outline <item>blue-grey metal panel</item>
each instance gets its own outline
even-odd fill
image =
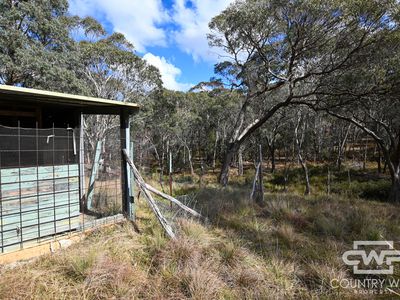
[[[3,169],[0,170],[0,198],[2,210],[1,209],[0,223],[2,234],[2,239],[0,245],[3,251],[11,251],[21,248],[24,242],[30,241],[55,234],[77,229],[80,225],[79,178],[79,168],[78,164],[70,164],[72,165]]]

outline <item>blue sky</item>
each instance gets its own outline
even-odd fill
[[[123,33],[135,46],[137,53],[143,57],[147,62],[159,68],[166,88],[177,90],[186,90],[201,81],[208,81],[213,75],[214,64],[220,59],[221,49],[209,48],[206,35],[209,31],[208,24],[212,17],[216,15],[230,4],[233,0],[69,0],[71,14],[82,16],[91,16],[97,19],[110,32],[117,31]]]

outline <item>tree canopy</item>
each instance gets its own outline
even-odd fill
[[[226,55],[215,66],[215,77],[206,82],[200,82],[188,92],[169,91],[162,88],[161,73],[137,54],[133,45],[120,32],[108,33],[93,17],[81,18],[68,14],[68,0],[41,1],[0,0],[0,83],[88,95],[143,104],[141,111],[134,120],[134,127],[141,128],[136,133],[138,160],[156,161],[161,177],[168,154],[174,152],[174,164],[181,169],[188,168],[194,177],[197,165],[215,168],[221,165],[220,184],[227,185],[231,167],[238,165],[238,174],[243,173],[243,160],[253,161],[261,143],[267,150],[273,172],[278,158],[287,168],[295,156],[307,174],[307,161],[330,161],[340,168],[347,141],[351,139],[354,145],[360,140],[370,138],[383,156],[392,181],[391,200],[400,201],[400,104],[399,100],[400,72],[400,6],[397,0],[289,0],[237,0],[210,21],[209,44],[221,48]],[[86,118],[87,131],[93,147],[115,123],[115,118]]]
[[[232,85],[245,93],[246,98],[238,115],[236,124],[232,133],[219,180],[224,185],[228,182],[229,166],[233,157],[243,142],[275,114],[279,110],[290,105],[314,103],[320,94],[335,93],[342,88],[339,84],[326,89],[327,85],[331,83],[331,78],[342,78],[347,74],[355,74],[360,64],[366,64],[381,54],[374,50],[384,45],[398,32],[398,3],[394,1],[374,1],[370,0],[356,1],[288,1],[248,0],[246,1],[237,1],[219,15],[213,19],[209,26],[212,32],[209,36],[210,44],[222,48],[230,55],[230,59],[217,66],[218,71],[229,78]],[[255,115],[253,107],[258,107]]]

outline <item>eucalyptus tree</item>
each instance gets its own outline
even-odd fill
[[[88,31],[87,35],[97,33],[98,39],[94,41],[88,40],[84,40],[79,43],[80,56],[83,66],[83,73],[91,88],[91,94],[103,98],[110,98],[122,101],[139,101],[161,87],[161,81],[159,71],[154,67],[148,64],[134,52],[134,47],[121,33],[114,33],[110,35],[103,34],[105,30],[99,27],[95,30]]]
[[[306,144],[306,136],[308,127],[307,112],[300,110],[297,113],[297,117],[295,122],[294,131],[295,142],[297,150],[297,154],[298,160],[304,173],[305,185],[305,195],[309,195],[311,191],[311,187],[310,183],[309,172],[307,164],[307,150],[303,149]]]
[[[231,91],[227,89],[220,83],[210,82],[208,85],[208,90],[187,93],[188,101],[188,105],[192,106],[195,108],[197,116],[197,125],[193,128],[199,130],[198,139],[199,146],[203,149],[202,154],[203,160],[210,164],[215,168],[216,162],[216,158],[220,156],[221,147],[225,145],[225,141],[228,129],[232,126],[234,120],[232,116],[232,112],[238,110],[242,97],[243,96],[235,91]],[[201,86],[205,86],[203,82]],[[192,91],[195,90],[196,86]]]
[[[292,116],[286,111],[283,110],[276,113],[262,128],[262,135],[265,139],[268,147],[269,155],[271,162],[271,173],[275,173],[276,163],[276,152],[277,146],[281,141],[283,137],[282,130],[287,123],[287,122],[291,120]],[[288,141],[283,141],[286,142]]]
[[[400,72],[400,59],[390,51],[390,55],[384,59],[379,59],[379,66],[371,64],[372,72],[368,72],[371,80],[361,81],[359,77],[347,78],[347,83],[344,82],[340,85],[343,92],[336,94],[327,93],[319,96],[319,100],[313,107],[317,110],[323,110],[335,117],[346,121],[358,128],[373,139],[379,147],[387,164],[391,176],[392,186],[390,194],[390,200],[400,202],[400,100],[399,96]],[[369,76],[365,73],[361,77],[365,79]],[[397,43],[397,54],[400,50]],[[333,102],[338,105],[332,105]],[[364,87],[361,92],[362,85]]]
[[[18,85],[28,87],[36,87],[64,92],[87,93],[86,86],[77,72],[80,64],[77,46],[70,34],[71,30],[82,24],[79,18],[67,15],[69,1],[65,0],[44,1],[34,0],[0,0],[0,83],[11,85]]]
[[[235,2],[213,19],[209,25],[211,30],[209,37],[210,44],[223,49],[231,57],[216,68],[231,81],[233,87],[241,90],[245,95],[245,100],[237,115],[236,121],[230,136],[220,175],[220,184],[227,185],[230,163],[242,143],[278,111],[289,105],[310,99],[318,93],[319,82],[329,76],[339,76],[343,70],[350,70],[355,64],[366,63],[356,59],[363,48],[373,48],[380,43],[379,33],[390,28],[392,21],[392,8],[398,4],[396,0],[383,1],[363,0],[359,1],[311,0],[274,1],[270,0],[248,0]],[[253,111],[252,107],[257,106],[260,102],[264,103],[261,110]],[[280,97],[271,97],[279,91]]]
[[[143,104],[150,101],[153,94],[160,90],[161,86],[161,81],[159,71],[154,67],[146,63],[142,58],[135,54],[133,45],[121,33],[114,33],[109,36],[98,22],[94,19],[86,18],[83,23],[86,39],[81,40],[78,45],[81,64],[82,67],[80,71],[84,80],[87,82],[87,86],[91,95],[97,97],[122,101],[127,102],[136,102]],[[85,117],[85,131],[91,148],[93,151],[98,140],[104,140],[108,132],[113,128],[119,127],[117,120],[114,116],[107,116],[97,115]],[[142,116],[146,113],[146,110],[141,112]],[[140,127],[145,124],[135,124]],[[137,120],[143,120],[140,116]]]
[[[312,101],[312,107],[316,110],[321,110],[335,117],[348,122],[372,138],[380,148],[390,172],[392,184],[390,200],[400,202],[400,100],[399,96],[400,76],[400,33],[398,24],[400,13],[400,5],[393,7],[393,18],[385,15],[388,23],[386,28],[382,28],[375,38],[379,43],[375,47],[362,49],[360,57],[354,60],[354,69],[342,72],[340,76],[330,76],[321,81],[316,97]]]

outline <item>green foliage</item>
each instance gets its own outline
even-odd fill
[[[90,24],[84,23],[84,25],[89,26],[87,34],[97,29],[99,36],[95,41],[84,40],[79,43],[79,50],[83,67],[83,73],[91,88],[91,94],[98,97],[116,99],[123,101],[132,102],[134,101],[139,103],[143,101],[140,97],[145,97],[159,89],[161,84],[160,74],[154,67],[150,66],[141,58],[134,53],[133,45],[120,33],[114,33],[108,36],[103,34],[104,28],[97,28],[94,20],[90,20]]]
[[[374,181],[372,180],[365,182],[354,181],[349,184],[348,182],[342,182],[333,184],[332,189],[333,192],[341,194],[346,194],[352,197],[359,197],[367,199],[386,201],[389,196],[391,186],[390,181],[381,179],[381,180]]]
[[[282,110],[289,111],[289,107],[297,105],[297,112],[304,110],[300,106],[306,106],[316,111],[322,111],[354,125],[372,137],[382,150],[393,174],[399,169],[398,140],[399,134],[398,113],[399,104],[397,96],[400,77],[398,68],[399,64],[399,3],[393,0],[377,2],[373,0],[353,1],[317,1],[313,0],[293,1],[246,0],[234,2],[210,22],[211,33],[208,37],[211,45],[222,48],[231,58],[217,65],[216,72],[235,88],[246,93],[245,101],[237,116],[237,121],[232,131],[229,150],[225,156],[220,178],[221,184],[226,185],[229,173],[229,167],[236,152],[254,137],[263,125],[271,122],[276,114]],[[308,145],[311,141],[310,134],[301,137]],[[326,149],[321,150],[331,159],[330,153]],[[320,138],[314,133],[314,142]],[[393,182],[396,176],[392,175]]]
[[[160,76],[158,70],[148,65],[138,56],[133,51],[133,47],[121,33],[114,33],[108,36],[102,26],[94,19],[89,17],[82,19],[68,14],[68,1],[64,0],[47,1],[36,0],[32,1],[0,1],[0,83],[45,89],[49,90],[89,95],[127,101],[138,101],[140,97],[149,94],[160,86]],[[73,37],[80,31],[84,32],[86,38],[79,42],[75,41]]]
[[[80,64],[78,51],[76,44],[70,36],[70,30],[78,26],[78,19],[67,15],[68,4],[66,0],[58,0],[54,1],[0,1],[0,82],[11,85],[20,85],[30,87],[35,87],[66,92],[87,93],[84,83],[77,76],[76,71]]]

